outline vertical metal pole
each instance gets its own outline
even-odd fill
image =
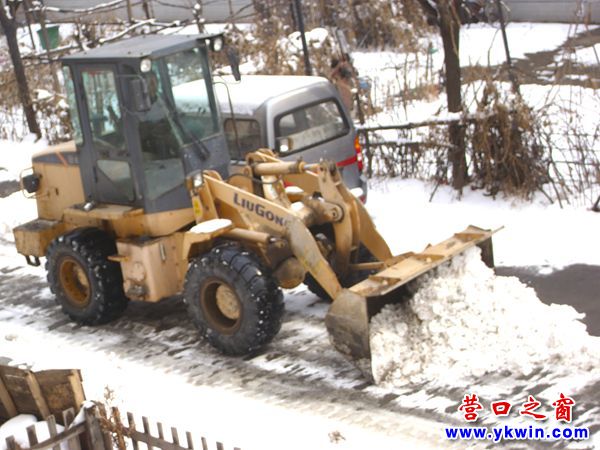
[[[200,34],[205,34],[204,23],[202,16],[203,14],[203,9],[202,0],[196,0],[196,4],[194,5],[193,12],[196,23]]]
[[[503,40],[505,50],[508,69],[508,75],[513,87],[514,93],[519,93],[519,88],[517,80],[514,72],[507,39],[505,19],[501,3],[501,0],[496,0],[496,2]]]
[[[306,40],[304,24],[303,15],[301,7],[300,0],[292,0],[295,12],[296,19],[299,32],[300,32],[304,58],[304,66],[306,75],[312,75],[312,68],[310,63],[309,54],[308,48]]]
[[[25,17],[32,45],[32,49],[36,52],[36,46],[34,37],[31,26],[31,14],[30,10],[31,8],[30,4],[28,0],[24,0]]]
[[[61,92],[61,88],[60,83],[56,74],[54,65],[51,59],[51,53],[49,36],[46,27],[46,21],[44,7],[43,5],[39,11],[38,18],[41,27],[42,35],[44,42],[50,70],[53,82],[53,88],[56,94],[57,93]]]
[[[149,0],[142,0],[142,6],[145,13],[146,19],[149,20],[153,17],[152,16],[150,9]]]
[[[133,14],[132,9],[131,0],[127,0],[126,2],[127,4],[127,8],[128,20],[131,25],[133,22]]]
[[[228,0],[229,12],[229,22],[233,24],[235,24],[235,14],[233,6],[232,0]]]

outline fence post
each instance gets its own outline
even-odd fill
[[[49,435],[51,439],[57,436],[57,432],[56,419],[54,415],[49,415],[46,419]],[[52,447],[52,450],[60,450],[60,444],[56,444],[56,445]],[[66,430],[66,425],[65,428]]]
[[[73,423],[75,416],[75,410],[72,408],[63,411],[62,417],[63,415],[63,424],[66,430]],[[69,440],[68,441],[68,445],[70,450],[81,450],[81,443],[82,435],[78,436],[80,437],[75,437]]]
[[[35,403],[37,409],[42,417],[45,418],[50,415],[50,410],[43,394],[39,383],[34,373],[29,371],[26,376],[26,381],[30,391]],[[52,66],[51,69],[53,71]]]
[[[98,415],[97,408],[85,408],[85,417],[86,427],[88,434],[88,441],[90,450],[113,450],[105,447],[105,442],[101,425],[99,419]]]
[[[6,438],[6,445],[8,450],[16,450],[20,447],[17,444],[15,439],[14,436],[10,436]]]
[[[10,394],[2,379],[0,375],[0,402],[4,407],[6,411],[10,418],[17,416],[18,414],[16,407]]]

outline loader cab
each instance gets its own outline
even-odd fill
[[[63,72],[73,127],[86,202],[117,204],[143,208],[146,214],[190,207],[190,198],[184,186],[185,175],[198,170],[214,169],[226,177],[229,163],[229,158],[213,87],[208,54],[210,50],[222,46],[222,35],[182,36],[148,35],[133,38],[68,56],[63,59]]]

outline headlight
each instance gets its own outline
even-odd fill
[[[198,189],[202,187],[203,183],[203,178],[202,173],[198,173],[194,175],[193,176],[192,181],[193,187],[194,189]]]
[[[223,48],[224,44],[224,40],[222,36],[216,36],[211,39],[211,41],[210,46],[212,51],[216,52],[220,52]]]
[[[140,69],[142,73],[149,73],[152,67],[152,62],[150,59],[146,58],[144,59],[142,59],[140,63]]]

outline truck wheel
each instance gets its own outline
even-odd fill
[[[114,241],[103,231],[95,228],[80,228],[72,231],[55,239],[48,248],[46,266],[48,283],[63,311],[75,322],[86,325],[96,325],[106,323],[120,316],[126,308],[128,301],[123,292],[123,281],[120,265],[107,259],[108,255],[113,255],[117,252]]]
[[[229,355],[243,355],[253,353],[271,341],[280,330],[284,308],[282,291],[264,268],[256,256],[235,245],[226,244],[216,247],[208,253],[193,260],[187,273],[184,289],[184,299],[191,317],[202,337],[222,353]]]

